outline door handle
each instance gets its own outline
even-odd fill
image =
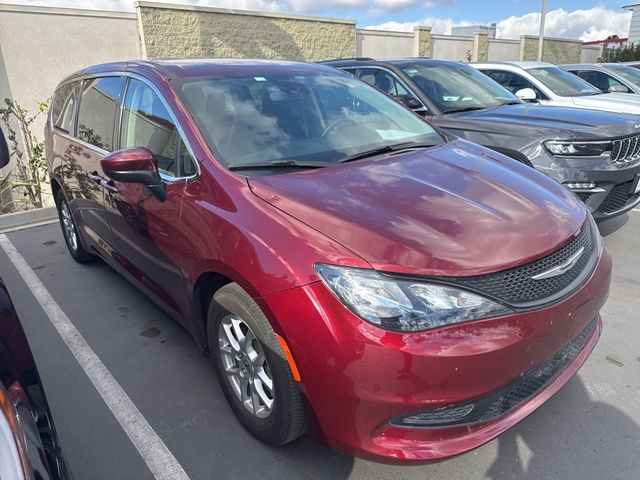
[[[111,181],[106,180],[96,172],[92,172],[88,176],[100,186],[111,193],[117,193],[118,191]]]

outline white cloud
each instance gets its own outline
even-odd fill
[[[551,10],[547,15],[545,25],[545,36],[579,39],[583,41],[598,40],[603,39],[614,33],[622,37],[628,36],[631,12],[615,11],[600,7],[596,7],[589,9],[582,9],[569,12],[563,9]],[[527,34],[538,35],[539,29],[540,13],[530,13],[520,16],[513,16],[498,22],[497,27],[497,35],[501,38],[519,38],[520,35]]]
[[[468,21],[468,20],[455,21],[451,18],[441,18],[428,16],[419,21],[411,22],[398,22],[392,21],[363,27],[367,29],[388,30],[409,32],[413,31],[414,26],[421,25],[431,26],[433,34],[450,34],[452,27],[461,26],[467,26],[477,24],[477,22]]]
[[[548,12],[546,19],[545,36],[578,39],[584,41],[597,40],[606,38],[610,35],[616,34],[621,37],[628,36],[631,12],[615,11],[600,7],[570,11],[559,9]],[[480,23],[468,20],[458,20],[428,16],[415,22],[399,22],[391,21],[367,26],[366,28],[399,31],[412,31],[415,25],[426,25],[432,27],[432,32],[438,34],[450,34],[452,27],[475,25]],[[516,39],[525,34],[537,35],[539,31],[539,24],[540,14],[536,12],[518,16],[513,16],[497,22],[497,37],[502,38],[512,38]]]
[[[385,11],[394,11],[406,8],[415,6],[418,2],[418,0],[373,0],[373,7],[378,10]]]

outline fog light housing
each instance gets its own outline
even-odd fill
[[[416,413],[401,417],[398,417],[388,422],[395,426],[406,427],[420,427],[424,428],[445,426],[451,424],[458,424],[474,410],[475,404],[466,404],[468,405],[445,407],[429,412]]]

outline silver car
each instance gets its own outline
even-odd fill
[[[601,64],[572,64],[560,65],[561,68],[576,75],[605,93],[627,93],[640,95],[640,70],[631,66],[618,63],[603,63]]]
[[[524,101],[536,101],[545,105],[570,107],[640,115],[640,96],[631,95],[624,93],[604,93],[587,82],[553,64],[542,62],[515,62],[472,63],[471,66],[481,71],[508,89]]]

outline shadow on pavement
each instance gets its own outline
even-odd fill
[[[496,440],[498,447],[497,458],[486,473],[487,477],[495,480],[514,479],[525,480],[570,479],[630,479],[640,471],[640,427],[633,419],[617,408],[604,402],[592,401],[585,386],[578,375],[546,405]]]

